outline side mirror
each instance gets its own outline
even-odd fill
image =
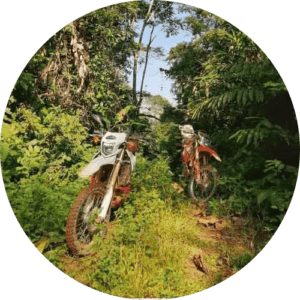
[[[101,120],[100,115],[96,114],[93,114],[91,115],[94,120],[102,127],[104,127],[104,126]]]

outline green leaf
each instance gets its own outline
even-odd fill
[[[252,102],[254,99],[254,91],[252,88],[249,92],[249,97]]]
[[[237,100],[238,104],[241,104],[241,100],[243,95],[243,90],[239,90],[237,97]]]
[[[243,141],[246,133],[244,130],[241,130],[239,135],[238,136],[237,140],[235,141],[238,143]]]
[[[255,98],[257,102],[263,102],[263,92],[260,90],[255,90]]]
[[[0,145],[0,153],[1,161],[5,161],[5,160],[9,154],[9,145],[3,142],[1,142]]]
[[[238,131],[232,135],[228,138],[229,140],[235,138],[239,135],[242,130],[240,130]]]
[[[26,92],[28,89],[28,85],[22,80],[20,80],[19,84],[20,82],[20,84],[25,90]]]
[[[249,145],[251,141],[253,135],[253,131],[251,131],[248,133],[247,140],[247,145]]]
[[[260,98],[259,94],[259,90],[255,90],[255,98],[258,103],[260,100],[260,99],[259,96]]]
[[[10,129],[11,129],[11,126],[8,124],[3,122],[1,133],[1,136],[2,140],[5,140],[11,137],[12,133]]]
[[[42,253],[43,253],[48,243],[48,240],[40,240],[39,242],[35,243],[35,245],[41,254]]]
[[[254,134],[254,145],[257,146],[258,145],[259,135],[260,134],[259,131],[255,131]]]
[[[218,97],[216,97],[214,102],[216,102],[216,107],[219,108],[220,108],[222,104],[222,100],[224,96],[224,94],[223,94]],[[209,108],[210,106],[211,105],[206,106]]]
[[[244,90],[243,95],[243,100],[242,98],[243,104],[244,105],[246,105],[248,96],[248,90]]]
[[[262,191],[258,194],[257,199],[257,203],[260,204],[267,199],[270,195],[272,191],[268,190],[263,190],[265,191]]]
[[[228,94],[226,93],[223,97],[222,101],[223,99],[223,105],[225,105],[228,98]],[[221,101],[220,100],[220,102],[221,102]]]

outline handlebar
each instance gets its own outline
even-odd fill
[[[141,136],[133,136],[135,135],[129,137],[129,139],[130,139],[142,141],[146,141],[149,142],[154,140],[154,138],[145,137]]]
[[[102,138],[104,135],[102,132],[95,131],[93,134],[89,134],[90,137],[94,137],[97,136]]]
[[[143,141],[149,142],[154,141],[154,138],[140,136],[135,134],[134,134],[130,136],[128,136],[128,139]],[[104,135],[104,133],[99,131],[95,131],[93,134],[89,134],[90,137],[98,137],[102,138]]]

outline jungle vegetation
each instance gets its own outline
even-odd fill
[[[120,124],[123,129],[129,126],[154,138],[155,142],[141,147],[135,172],[132,179],[133,191],[127,203],[115,213],[114,225],[107,240],[97,237],[94,246],[99,256],[82,260],[87,271],[80,275],[74,270],[65,271],[71,276],[99,290],[123,297],[176,297],[196,292],[223,280],[225,275],[219,275],[215,260],[226,256],[229,260],[228,269],[237,271],[245,265],[261,250],[278,228],[290,204],[297,179],[299,160],[299,134],[295,112],[286,86],[273,64],[255,43],[242,32],[221,18],[200,9],[164,1],[144,0],[123,3],[103,8],[77,19],[52,36],[33,56],[16,82],[7,105],[2,127],[0,148],[2,173],[7,194],[14,212],[24,231],[34,244],[45,240],[44,248],[46,257],[64,271],[67,263],[64,233],[67,214],[77,194],[90,181],[78,178],[79,170],[90,161],[96,150],[88,136],[97,127],[90,115],[98,112],[108,129]],[[249,245],[240,253],[230,246],[199,239],[196,231],[198,227],[191,223],[191,212],[194,208],[185,193],[179,193],[174,187],[174,181],[184,188],[186,184],[181,176],[179,124],[192,124],[196,130],[203,129],[210,134],[214,146],[222,158],[222,163],[216,165],[220,174],[218,190],[204,214],[227,220],[236,217],[241,218],[245,226],[240,231]],[[138,114],[144,94],[143,83],[147,78],[144,71],[140,91],[136,85],[136,65],[143,64],[146,71],[149,53],[161,54],[160,49],[151,47],[154,30],[161,25],[166,38],[184,29],[193,33],[191,42],[177,44],[168,54],[169,69],[161,71],[175,82],[173,88],[178,106],[173,107],[159,96],[153,97],[154,103],[164,105],[164,111],[158,123],[150,123],[149,118]],[[185,260],[198,248],[211,255],[207,264],[213,271],[208,280],[202,281],[197,277],[187,278]],[[145,27],[151,30],[150,40],[144,45],[142,40]],[[177,18],[178,9],[188,16],[184,19]],[[129,76],[133,76],[133,88],[129,84]]]

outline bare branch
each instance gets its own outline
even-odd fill
[[[133,99],[135,104],[137,104],[136,87],[137,81],[136,83],[137,73],[138,61],[141,50],[139,48],[134,54],[134,58],[133,77]],[[151,0],[150,4],[149,5],[148,11],[145,17],[142,28],[141,33],[139,39],[139,45],[141,45],[144,33],[144,31],[149,22],[154,15],[155,13],[155,11],[150,14],[152,7],[154,3],[154,0]]]
[[[153,31],[154,33],[155,26],[153,25],[150,36],[149,41],[147,48],[146,55],[146,59],[144,68],[143,73],[141,85],[140,92],[140,98],[138,104],[138,110],[142,102],[143,98],[143,89],[144,81],[146,73],[148,61],[149,56],[149,52],[151,44],[152,43],[154,39],[152,39]]]
[[[144,114],[139,114],[139,116],[143,116],[156,119],[156,120],[160,121],[162,120],[156,117],[156,116]]]

